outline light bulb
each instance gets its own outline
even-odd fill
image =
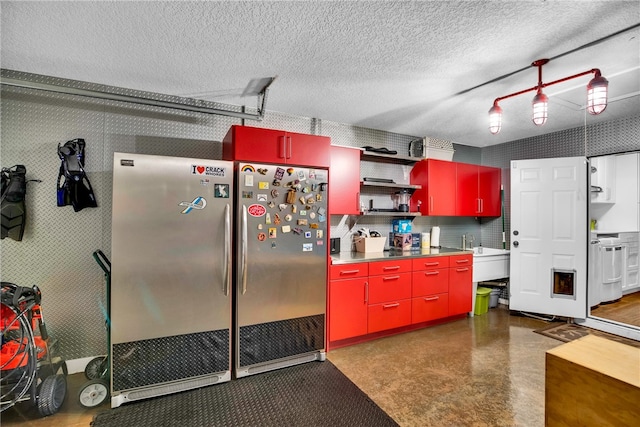
[[[532,102],[532,118],[534,125],[541,126],[545,124],[547,119],[548,103],[548,97],[539,89],[537,93]]]
[[[495,135],[500,132],[501,128],[502,114],[502,110],[496,102],[489,111],[489,120],[490,124],[489,129],[491,133]]]
[[[600,75],[598,74],[587,84],[587,110],[590,114],[595,115],[602,113],[607,108],[608,86],[608,80]]]

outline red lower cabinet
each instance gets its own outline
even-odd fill
[[[332,265],[330,269],[328,331],[330,342],[360,337],[364,340],[369,339],[366,335],[394,329],[409,330],[414,325],[419,329],[421,323],[431,322],[470,312],[472,304],[472,255],[463,255],[441,256],[407,259],[399,259],[361,263]],[[353,341],[344,341],[337,345],[342,345]]]
[[[404,326],[411,324],[411,299],[403,300],[370,305],[368,309],[368,332],[372,333]]]
[[[340,280],[333,280],[330,282],[329,297],[329,341],[335,341],[367,334],[367,312],[368,306],[366,298],[367,296],[367,277],[363,278],[359,278]]]
[[[451,316],[470,312],[472,308],[472,255],[457,255],[450,257],[449,290],[449,315]]]
[[[412,324],[419,323],[440,319],[447,317],[449,312],[448,293],[412,298]]]

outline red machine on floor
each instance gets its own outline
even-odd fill
[[[2,334],[2,344],[0,354],[0,388],[1,392],[0,403],[0,413],[20,402],[28,400],[37,407],[40,414],[46,416],[56,413],[61,407],[66,395],[66,381],[67,369],[66,362],[60,357],[56,356],[57,342],[48,336],[41,309],[41,292],[37,286],[23,287],[7,282],[1,282],[0,326]]]

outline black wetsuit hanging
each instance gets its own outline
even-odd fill
[[[57,189],[57,205],[60,206],[72,205],[76,213],[86,207],[97,207],[97,203],[95,197],[92,187],[84,171],[85,143],[84,139],[79,138],[67,142],[63,145],[58,144],[58,154],[61,160],[61,164],[58,178]],[[60,182],[64,176],[64,182]]]
[[[21,241],[23,237],[26,220],[26,208],[25,204],[26,188],[26,167],[23,165],[16,165],[9,168],[2,168],[1,173],[1,201],[0,205],[1,221],[1,239],[8,237],[17,241]]]

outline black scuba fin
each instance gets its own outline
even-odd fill
[[[61,163],[58,179],[57,190],[57,205],[60,206],[72,205],[76,213],[86,207],[97,207],[97,203],[95,197],[92,187],[84,171],[85,143],[84,139],[80,138],[68,141],[63,145],[58,144],[58,153]],[[60,182],[64,177],[64,182]]]
[[[1,228],[0,239],[7,237],[17,241],[21,241],[23,237],[26,220],[26,208],[25,204],[26,186],[26,169],[24,165],[16,165],[9,168],[3,168],[1,171],[1,185],[2,187],[0,209],[1,223]]]

